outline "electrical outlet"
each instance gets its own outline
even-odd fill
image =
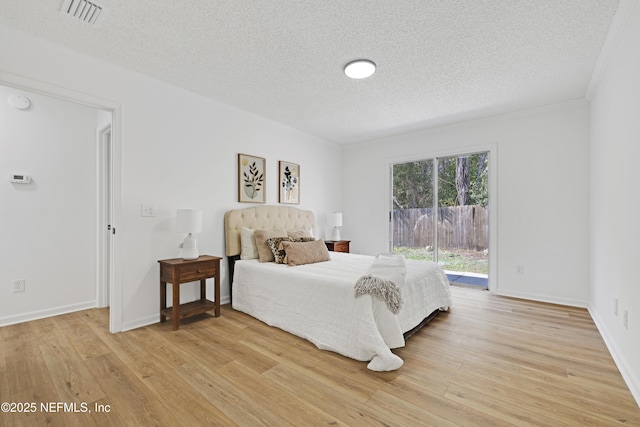
[[[623,326],[626,328],[624,329],[628,329],[628,310],[624,310],[623,315]]]
[[[618,299],[616,298],[614,298],[613,307],[613,312],[615,316],[618,316]]]
[[[156,207],[153,205],[142,204],[141,207],[141,216],[144,217],[155,217],[156,215]]]
[[[13,293],[24,292],[25,290],[25,279],[18,279],[12,281],[12,287]]]
[[[524,275],[524,266],[522,265],[517,265],[516,268],[516,274],[520,275]]]

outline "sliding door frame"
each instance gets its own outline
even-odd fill
[[[471,155],[486,152],[488,156],[488,190],[489,198],[488,202],[489,214],[489,239],[488,288],[491,293],[498,293],[497,267],[498,249],[498,234],[497,187],[498,161],[497,142],[483,145],[461,147],[453,149],[425,152],[407,157],[390,159],[388,164],[389,178],[388,204],[389,208],[389,226],[387,230],[387,238],[390,252],[393,252],[393,165],[410,162]],[[433,179],[437,180],[437,168],[433,169]],[[437,192],[433,195],[436,206],[438,205],[438,197]],[[437,239],[437,231],[434,229],[434,240]],[[435,242],[434,253],[437,247]]]

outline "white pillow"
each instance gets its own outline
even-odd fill
[[[254,230],[246,227],[243,227],[241,231],[241,251],[240,258],[243,260],[254,259],[258,259],[258,253],[255,241],[254,234]]]

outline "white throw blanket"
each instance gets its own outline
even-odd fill
[[[356,298],[369,293],[372,297],[372,308],[378,319],[378,328],[382,331],[387,330],[382,336],[397,336],[402,333],[394,316],[400,311],[402,303],[401,290],[405,283],[406,267],[404,256],[395,254],[379,254],[369,269],[367,274],[359,278],[355,285],[355,292]],[[403,362],[401,358],[389,351],[373,357],[367,368],[376,371],[389,371],[397,369],[402,366]],[[387,342],[390,348],[400,347],[405,343],[397,341],[398,342]],[[382,304],[386,305],[387,310]]]

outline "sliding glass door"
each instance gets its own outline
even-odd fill
[[[488,152],[483,152],[392,164],[392,177],[391,248],[393,252],[404,254],[407,258],[430,260],[440,263],[453,283],[487,288],[488,278],[489,234],[488,190],[489,158]]]

